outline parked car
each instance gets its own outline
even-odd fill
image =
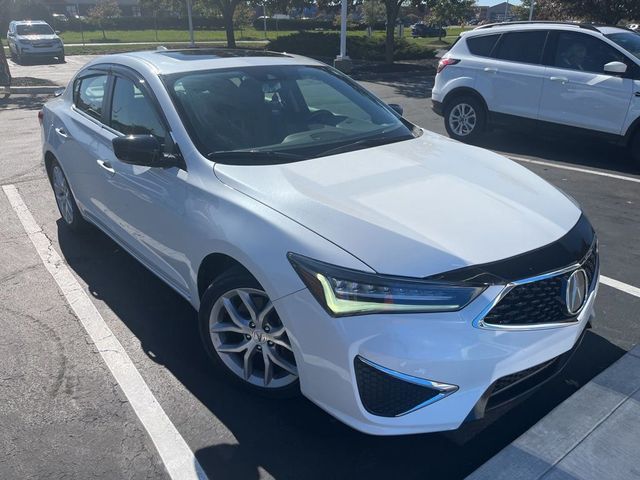
[[[196,49],[141,52],[108,56],[92,61],[74,76],[63,95],[47,103],[41,113],[44,161],[64,226],[77,231],[89,222],[105,232],[198,310],[201,339],[214,367],[226,378],[256,393],[279,397],[302,393],[332,415],[356,429],[373,434],[405,434],[453,429],[529,392],[558,372],[578,345],[593,313],[598,283],[597,239],[590,223],[573,200],[525,168],[497,154],[458,143],[415,126],[349,78],[317,61],[293,55],[257,51]]]
[[[411,33],[413,37],[442,37],[446,36],[446,31],[444,28],[428,25],[422,23],[418,23],[411,26]]]
[[[636,31],[640,30],[640,25],[638,24],[629,24],[627,28],[631,30]]]
[[[623,28],[559,23],[525,22],[482,27],[463,33],[461,39],[444,55],[439,64],[432,94],[433,108],[444,117],[447,131],[452,138],[463,141],[475,141],[489,124],[551,127],[554,131],[584,132],[629,146],[636,160],[640,161],[640,36]]]
[[[65,59],[64,45],[62,40],[49,24],[43,21],[32,21],[11,21],[9,25],[7,36],[7,40],[10,52],[11,58],[18,63],[28,58],[55,57],[60,63],[64,63]]]

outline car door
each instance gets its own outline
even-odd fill
[[[188,173],[184,168],[153,168],[125,163],[116,158],[112,148],[96,161],[101,168],[100,176],[104,185],[100,190],[104,192],[104,204],[108,217],[108,227],[128,249],[159,276],[187,298],[189,294],[188,283],[190,264],[185,255],[185,238],[190,235],[184,222]],[[143,134],[156,136],[163,146],[172,143],[166,121],[160,113],[152,92],[139,77],[114,72],[107,123],[103,133],[110,143],[116,136]]]
[[[598,38],[581,32],[571,32],[559,31],[555,33],[548,58],[539,116],[540,120],[620,135],[622,131],[633,93],[633,80],[626,75],[612,75],[604,72],[604,65],[613,61],[621,61],[630,65],[630,61],[619,51]]]
[[[486,65],[478,74],[476,81],[476,89],[484,94],[489,111],[533,119],[536,119],[544,80],[545,68],[542,64],[542,54],[546,40],[547,30],[528,30],[526,31],[508,32],[503,34],[493,49],[492,59],[486,61]]]
[[[49,134],[49,140],[60,162],[77,201],[86,215],[104,220],[101,204],[100,182],[96,182],[96,176],[99,172],[95,161],[109,151],[110,141],[102,134],[109,77],[107,70],[89,69],[76,78],[73,85],[73,98],[70,108],[57,108]]]

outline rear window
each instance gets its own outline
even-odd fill
[[[489,57],[497,41],[500,36],[498,33],[493,35],[489,35],[479,36],[472,37],[467,40],[467,44],[470,52],[474,55],[480,56]]]
[[[494,56],[499,59],[504,60],[524,63],[537,64],[541,63],[544,46],[547,34],[547,31],[527,31],[525,32],[513,32],[504,34],[498,45]]]

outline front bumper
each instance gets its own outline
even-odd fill
[[[56,45],[49,47],[39,47],[32,45],[21,45],[19,50],[22,57],[55,57],[59,56],[64,55],[64,47],[60,45]]]
[[[499,293],[501,287],[491,287],[461,312],[434,314],[370,315],[355,317],[331,318],[306,289],[278,300],[276,304],[279,314],[285,323],[296,354],[302,393],[315,403],[340,420],[358,430],[369,434],[386,435],[421,433],[456,429],[467,419],[476,418],[488,394],[499,379],[543,364],[571,350],[578,341],[592,316],[597,287],[592,291],[576,322],[547,329],[511,331],[474,328],[473,322]],[[420,408],[398,416],[373,415],[364,407],[358,388],[355,362],[358,357],[400,374],[458,388],[433,402],[427,402]]]

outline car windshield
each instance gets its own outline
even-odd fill
[[[614,42],[639,59],[640,59],[640,34],[635,33],[631,32],[622,32],[620,33],[609,34],[605,36]]]
[[[53,30],[49,25],[43,24],[32,24],[30,25],[18,25],[16,29],[18,35],[24,36],[37,35],[50,35],[55,34]]]
[[[389,108],[352,81],[328,68],[291,65],[255,66],[199,72],[180,73],[164,77],[165,84],[192,138],[202,153],[216,162],[242,164],[265,164],[289,162],[410,139],[419,135],[421,131],[402,119]]]

